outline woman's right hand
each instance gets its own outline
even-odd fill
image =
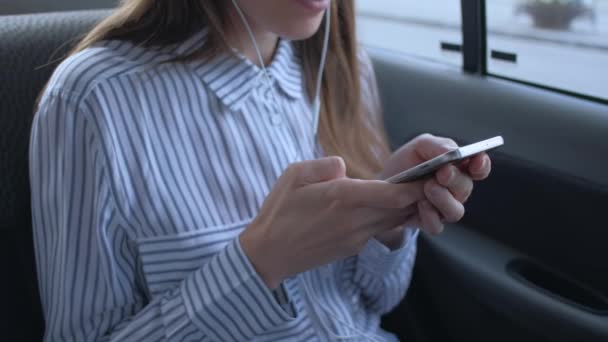
[[[423,183],[391,184],[384,181],[351,179],[346,177],[346,168],[343,160],[337,156],[291,164],[279,179],[266,199],[258,215],[239,237],[242,248],[261,277],[269,288],[274,289],[286,278],[333,261],[359,253],[366,243],[377,234],[401,225],[417,212],[416,203],[424,198]]]

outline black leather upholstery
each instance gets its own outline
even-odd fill
[[[0,291],[0,341],[18,341],[41,340],[43,325],[36,280],[31,227],[30,201],[27,160],[30,129],[36,99],[57,64],[78,39],[97,22],[107,15],[109,11],[80,11],[72,12],[0,17],[0,200]]]

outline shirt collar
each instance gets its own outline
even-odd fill
[[[250,61],[235,49],[233,53],[222,53],[216,56],[193,62],[194,71],[199,76],[224,104],[232,110],[238,110],[252,93],[255,88],[267,84],[262,69]],[[303,75],[300,57],[297,53],[291,41],[280,39],[275,55],[270,65],[266,67],[270,76],[273,85],[276,82],[283,93],[293,99],[300,99],[303,95]],[[174,52],[180,55],[188,54],[205,43],[207,38],[208,30],[204,29],[178,46]]]

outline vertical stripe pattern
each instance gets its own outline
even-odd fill
[[[311,105],[304,93],[300,58],[290,41],[281,40],[270,67],[271,87],[262,78],[262,71],[242,56],[223,55],[197,61],[159,63],[204,44],[207,33],[203,30],[179,45],[158,49],[148,49],[117,41],[102,42],[67,59],[57,68],[41,101],[32,129],[30,153],[30,172],[35,243],[40,291],[46,320],[45,341],[321,341],[331,339],[334,334],[353,335],[351,326],[381,341],[395,338],[379,328],[380,316],[399,303],[409,284],[416,248],[414,235],[408,235],[403,247],[393,252],[373,239],[360,254],[285,280],[278,291],[267,289],[242,250],[237,237],[254,218],[276,180],[290,163],[318,157],[313,139]],[[375,86],[370,60],[362,53],[361,62],[365,96],[370,98]]]

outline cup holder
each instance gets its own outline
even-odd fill
[[[554,272],[539,264],[530,260],[521,258],[513,260],[507,264],[507,271],[510,275],[524,283],[561,301],[590,312],[601,315],[608,315],[608,299],[600,293],[578,282],[556,272]]]

